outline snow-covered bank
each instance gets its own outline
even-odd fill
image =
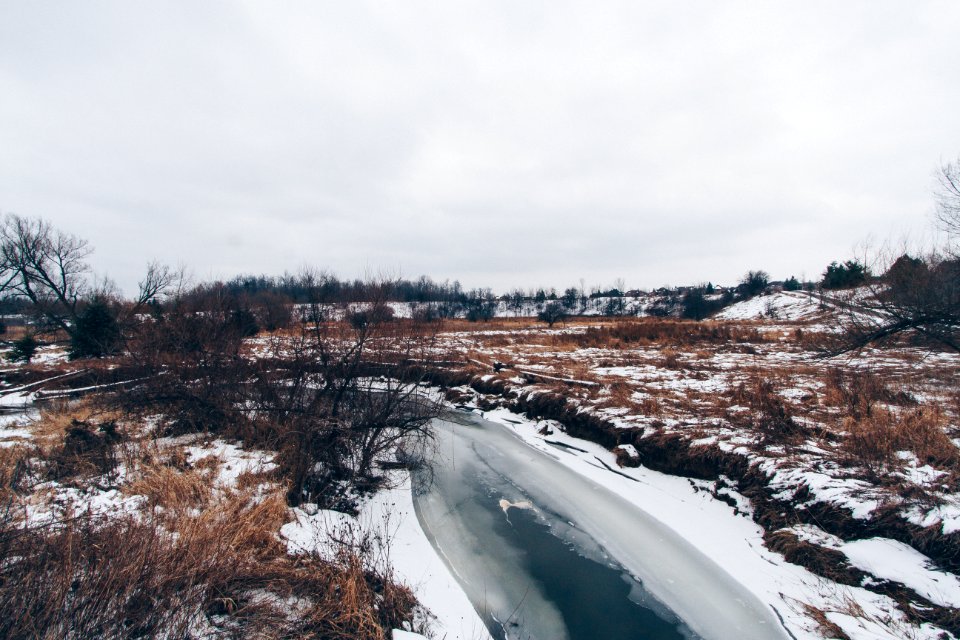
[[[821,318],[828,308],[827,303],[810,293],[801,291],[782,291],[758,296],[735,303],[716,314],[715,319],[722,320],[757,320],[766,318],[790,321],[812,320]]]
[[[430,543],[419,523],[414,509],[409,473],[393,472],[391,486],[380,491],[362,505],[361,513],[356,517],[333,511],[298,508],[294,510],[295,520],[281,528],[281,534],[292,553],[313,549],[323,552],[330,550],[334,540],[360,540],[365,536],[379,545],[396,578],[411,588],[420,602],[429,609],[431,615],[430,626],[433,637],[448,640],[484,640],[491,637],[463,590]],[[395,637],[411,638],[420,636],[395,633]]]

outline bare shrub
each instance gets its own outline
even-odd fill
[[[791,413],[781,396],[777,393],[773,382],[753,374],[747,381],[738,385],[731,393],[731,401],[735,404],[748,407],[750,412],[745,416],[730,416],[731,421],[759,435],[764,443],[791,443],[800,441],[805,435],[805,429],[795,422]]]
[[[234,409],[244,401],[244,391],[253,364],[243,356],[244,330],[234,320],[228,302],[212,297],[206,297],[195,303],[189,300],[182,301],[150,323],[144,323],[129,344],[128,367],[142,378],[142,383],[126,392],[112,396],[117,406],[129,414],[148,412],[169,416],[167,435],[196,432],[221,432],[228,428],[240,429],[247,420],[247,415]]]
[[[52,453],[48,460],[51,477],[61,479],[73,476],[90,476],[115,473],[119,460],[117,445],[125,437],[117,430],[115,422],[106,422],[95,424],[73,419],[67,428],[62,447]]]
[[[378,299],[367,300],[362,312],[348,305],[335,310],[318,298],[303,324],[250,344],[230,319],[230,310],[208,295],[200,300],[207,306],[192,307],[185,303],[158,318],[130,347],[131,368],[141,367],[143,383],[115,398],[126,410],[159,413],[176,419],[167,433],[208,432],[279,451],[278,462],[289,485],[288,497],[293,506],[305,500],[347,509],[351,506],[338,500],[348,484],[371,486],[376,483],[376,462],[429,436],[428,423],[439,409],[426,397],[421,382],[423,371],[414,365],[431,359],[434,325],[391,319],[391,309],[386,303],[387,288],[382,288]],[[329,321],[331,315],[345,320]]]

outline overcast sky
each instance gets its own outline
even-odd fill
[[[851,257],[862,242],[922,237],[932,225],[932,173],[940,163],[960,155],[960,1],[880,2],[482,2],[53,2],[0,0],[0,211],[45,218],[95,245],[94,266],[129,290],[150,258],[190,267],[197,279],[226,278],[242,272],[279,274],[311,263],[348,278],[375,272],[458,280],[470,287],[602,285],[622,277],[630,288],[701,282],[734,283],[749,269],[816,278],[830,260]]]

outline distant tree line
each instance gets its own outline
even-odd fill
[[[371,280],[343,279],[326,272],[310,270],[280,276],[242,275],[227,280],[187,286],[182,274],[157,263],[148,264],[134,299],[125,299],[114,284],[91,273],[87,260],[92,251],[87,241],[59,230],[42,219],[7,215],[0,224],[0,313],[32,315],[31,332],[14,348],[13,357],[28,359],[37,346],[34,335],[61,334],[69,341],[71,358],[97,357],[117,353],[125,345],[132,326],[142,317],[160,317],[172,303],[200,308],[215,303],[236,330],[247,336],[290,326],[291,322],[322,319],[302,316],[332,306],[379,301],[376,310],[354,311],[346,319],[354,323],[390,320],[394,311],[386,302],[409,303],[418,322],[460,317],[473,321],[487,321],[501,310],[518,315],[535,315],[551,326],[569,316],[591,314],[618,316],[633,313],[703,320],[734,303],[777,289],[788,291],[833,291],[871,285],[884,287],[874,298],[883,301],[882,313],[900,316],[899,323],[882,331],[862,332],[864,337],[896,334],[906,325],[919,330],[932,322],[941,326],[954,311],[943,298],[935,310],[931,299],[955,288],[956,250],[950,249],[926,256],[902,256],[884,273],[875,277],[864,263],[854,259],[829,263],[818,282],[804,282],[793,276],[776,283],[765,270],[749,270],[735,287],[715,287],[711,282],[690,287],[662,288],[648,296],[637,290],[628,291],[622,279],[610,287],[571,286],[560,292],[553,288],[515,289],[499,297],[489,288],[464,289],[458,280],[438,282],[428,277]],[[951,239],[960,233],[960,161],[944,165],[939,173],[938,220]]]

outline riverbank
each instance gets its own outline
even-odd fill
[[[831,631],[825,627],[833,625],[849,638],[857,640],[896,639],[907,637],[937,639],[944,631],[928,624],[914,625],[897,611],[895,602],[886,597],[858,587],[833,583],[785,560],[764,546],[764,530],[749,518],[749,501],[731,491],[726,491],[737,507],[715,498],[716,484],[668,475],[643,468],[618,468],[614,454],[599,445],[567,435],[559,423],[527,419],[504,409],[482,412],[485,419],[495,421],[516,434],[527,445],[552,456],[569,469],[606,487],[662,523],[711,559],[775,613],[791,636],[799,640],[822,638]],[[920,564],[914,564],[911,574],[929,579],[929,572]],[[953,585],[941,583],[945,590],[952,590]],[[874,559],[883,564],[883,557]]]
[[[903,343],[839,358],[825,358],[819,348],[826,327],[803,321],[701,322],[625,319],[594,327],[491,326],[470,331],[461,328],[446,336],[446,342],[466,364],[436,372],[432,381],[448,388],[447,398],[458,405],[488,411],[498,408],[560,422],[566,433],[617,451],[615,468],[640,466],[690,480],[764,529],[762,544],[842,591],[848,586],[885,597],[909,622],[906,632],[929,626],[957,633],[960,628],[960,609],[952,592],[960,555],[960,408],[956,383],[960,360],[955,354],[927,351]],[[843,628],[830,622],[830,611],[811,606],[810,619],[823,621],[826,637],[842,637]],[[910,571],[891,570],[884,561],[863,557],[863,550],[884,548],[883,558]]]
[[[328,555],[334,554],[338,545],[346,543],[352,546],[365,545],[374,549],[374,553],[396,580],[408,586],[427,611],[419,610],[419,623],[428,628],[430,637],[448,640],[489,640],[490,636],[470,601],[441,556],[442,551],[435,549],[418,520],[414,505],[409,471],[392,471],[384,487],[361,503],[359,513],[354,516],[335,511],[316,509],[316,505],[305,505],[292,510],[292,521],[281,527],[280,534],[291,553],[317,552]]]

